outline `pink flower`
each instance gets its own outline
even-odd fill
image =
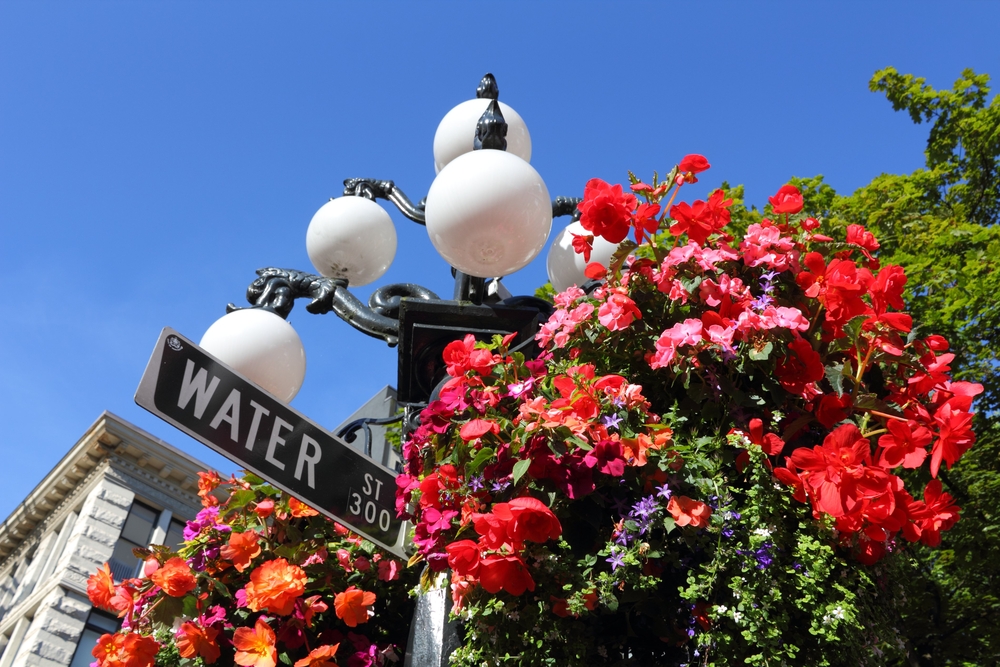
[[[691,318],[676,324],[668,330],[664,331],[662,335],[671,338],[677,347],[684,345],[695,345],[703,340],[702,336],[703,330],[703,325],[701,319]]]
[[[774,322],[777,327],[801,331],[806,331],[809,327],[809,322],[798,308],[778,306],[774,308]]]
[[[564,309],[568,309],[578,300],[587,294],[580,288],[575,285],[573,285],[555,296],[554,302],[557,307]]]
[[[682,304],[686,304],[689,296],[688,292],[682,283],[678,280],[674,278],[669,285],[668,297],[673,301],[677,301],[680,300]]]
[[[699,248],[694,254],[697,264],[705,271],[718,271],[716,264],[722,261],[728,261],[738,259],[738,254],[732,249],[724,244],[720,244],[720,248]]]
[[[629,327],[634,319],[641,319],[641,313],[631,298],[614,290],[609,294],[607,299],[598,311],[598,319],[601,324],[612,331],[618,331]]]
[[[338,549],[336,554],[339,563],[347,573],[353,572],[353,566],[351,562],[351,556],[349,550],[343,549]]]
[[[682,345],[693,345],[703,340],[702,336],[703,326],[701,320],[692,318],[676,324],[669,329],[664,331],[656,342],[656,352],[649,358],[650,366],[655,369],[669,366],[675,358],[677,349]]]
[[[795,249],[794,241],[790,238],[782,237],[779,229],[775,226],[765,226],[755,223],[750,226],[740,246],[743,256],[743,261],[747,266],[754,267],[763,265],[778,271],[784,271],[790,268],[795,269],[798,263],[798,253]]]
[[[706,327],[705,332],[711,342],[721,347],[727,352],[736,354],[732,346],[732,341],[735,330],[734,328],[729,328],[716,324]]]
[[[378,576],[379,580],[388,582],[399,578],[400,566],[397,560],[389,559],[379,561],[378,566]]]
[[[727,274],[722,274],[719,278],[718,283],[710,279],[706,279],[699,285],[699,294],[701,299],[709,306],[713,308],[719,306],[722,302],[723,297],[734,293],[738,300],[745,290],[745,286],[739,278],[732,278]]]

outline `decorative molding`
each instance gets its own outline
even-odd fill
[[[104,470],[109,467],[106,458],[97,465],[72,489],[65,495],[52,512],[37,524],[14,549],[5,556],[0,556],[0,576],[4,576],[8,566],[16,565],[25,552],[35,547],[41,540],[50,527],[62,520],[72,511],[72,507],[95,485],[97,478],[101,477]]]
[[[129,460],[113,455],[109,460],[109,466],[106,477],[112,479],[135,492],[138,496],[160,505],[165,508],[173,509],[176,505],[182,505],[189,510],[190,519],[202,508],[198,495],[190,493],[152,473],[148,469],[140,468]]]
[[[4,575],[26,551],[34,547],[53,523],[61,520],[83,493],[93,486],[97,477],[106,474],[126,486],[142,484],[141,494],[166,508],[177,508],[193,517],[201,508],[197,494],[187,489],[196,489],[197,471],[212,469],[188,454],[108,412],[104,412],[67,453],[0,526],[0,576]],[[176,481],[162,477],[171,474],[179,475],[183,478]],[[159,470],[153,468],[153,462],[158,462]]]

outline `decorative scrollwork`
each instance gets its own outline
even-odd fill
[[[353,178],[344,180],[343,196],[362,196],[374,201],[376,199],[384,199],[392,202],[405,217],[421,225],[426,225],[423,199],[415,205],[391,180],[382,180],[363,178]]]
[[[246,298],[253,307],[267,309],[286,319],[293,307],[295,299],[307,297],[312,300],[306,307],[307,311],[316,314],[323,314],[332,310],[332,301],[338,287],[346,286],[346,281],[332,279],[296,270],[269,267],[256,270],[257,277],[247,289]],[[227,313],[242,309],[231,303],[227,307]]]
[[[348,290],[346,281],[319,276],[296,270],[270,267],[257,270],[257,277],[247,289],[247,299],[252,308],[264,308],[286,319],[293,308],[295,299],[306,298],[311,299],[305,310],[314,314],[324,314],[332,312],[359,331],[373,337],[382,339],[391,346],[398,344],[399,330],[398,314],[400,299],[405,297],[421,299],[438,299],[437,295],[425,288],[410,283],[387,285],[375,291],[367,307]],[[233,304],[228,304],[227,313],[242,309]]]
[[[377,314],[398,320],[400,303],[402,298],[416,298],[428,300],[438,300],[439,298],[434,292],[421,286],[410,283],[386,285],[375,290],[369,298],[369,306]]]

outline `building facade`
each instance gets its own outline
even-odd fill
[[[107,561],[117,581],[138,574],[141,563],[132,553],[132,547],[154,544],[179,545],[184,526],[202,508],[197,493],[198,471],[210,470],[207,465],[106,411],[56,466],[0,526],[0,667],[85,667],[95,660],[90,653],[100,635],[118,629],[119,619],[91,606],[86,591],[88,577]]]

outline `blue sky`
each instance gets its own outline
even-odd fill
[[[0,517],[6,517],[105,408],[227,472],[233,466],[135,405],[132,396],[161,327],[171,326],[196,341],[230,301],[240,302],[256,268],[268,265],[311,269],[303,240],[310,217],[350,177],[391,178],[416,201],[425,194],[434,176],[431,143],[438,121],[452,106],[473,96],[478,80],[488,70],[496,74],[502,98],[526,120],[533,140],[533,163],[554,195],[578,196],[591,176],[621,183],[630,169],[643,176],[666,171],[685,153],[704,153],[714,166],[686,196],[702,195],[721,180],[746,184],[748,202],[760,204],[792,175],[821,175],[846,194],[883,172],[909,172],[921,166],[926,131],[866,87],[874,70],[890,65],[947,88],[966,67],[1000,76],[1000,5],[992,2],[779,3],[469,3],[55,2],[0,2],[0,261],[5,270],[0,363]],[[299,305],[289,318],[307,346],[307,379],[293,406],[320,423],[333,428],[382,386],[395,382],[395,352],[330,316],[311,316]],[[365,299],[378,283],[414,281],[446,295],[452,290],[447,266],[432,249],[424,230],[393,212],[401,245],[394,265],[380,282],[357,291]],[[544,256],[505,281],[513,293],[529,293],[544,280]]]

